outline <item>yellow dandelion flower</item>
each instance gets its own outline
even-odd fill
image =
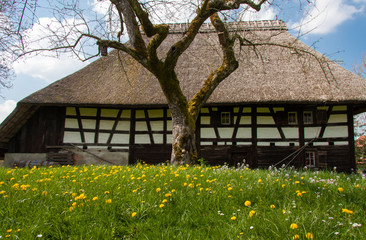
[[[137,214],[138,213],[134,212],[131,214],[131,217],[135,217]]]
[[[303,195],[301,194],[303,193],[299,192],[298,191],[297,196],[301,197]]]
[[[253,217],[256,212],[253,210],[252,209],[249,213],[249,216],[250,218]]]
[[[113,201],[111,199],[107,199],[105,202],[108,204],[109,204]]]
[[[298,225],[296,223],[292,223],[290,226],[290,229],[294,230],[298,228]]]
[[[5,232],[10,233],[12,232],[12,229],[9,229]]]
[[[287,185],[284,184],[282,184],[282,188],[283,188]]]
[[[172,189],[171,192],[173,193],[177,190],[174,189]]]
[[[111,192],[109,191],[105,191],[104,194],[109,194]]]
[[[0,190],[0,195],[5,194],[7,192],[3,190],[1,192]]]
[[[340,192],[343,192],[344,190],[344,189],[340,187],[341,188],[338,188],[339,193]]]
[[[7,235],[4,237],[8,238],[12,236],[11,235]]]
[[[353,214],[354,212],[352,210],[344,209],[342,207],[342,212],[349,214]]]
[[[258,183],[262,183],[263,182],[261,178],[260,180],[259,178]]]
[[[156,192],[160,192],[161,190],[161,188],[156,188]]]
[[[168,193],[164,195],[166,196],[164,197],[171,197],[173,195],[169,193]]]
[[[276,206],[272,204],[271,206],[270,204],[270,208],[275,209],[276,207]]]
[[[230,187],[227,187],[229,188],[226,190],[230,191],[234,188]]]
[[[297,234],[293,236],[292,239],[295,240],[299,239],[301,237]]]
[[[162,203],[167,203],[168,202],[167,199],[163,199]]]
[[[74,208],[73,207],[69,207],[69,211],[71,212]]]
[[[251,202],[249,201],[245,201],[244,205],[248,207],[249,206],[251,205]]]
[[[93,197],[92,200],[94,201],[98,200],[98,197]]]
[[[44,196],[48,195],[47,194],[47,191],[43,191],[42,194]]]
[[[237,219],[236,216],[232,216],[231,219],[233,221],[235,221]]]
[[[165,205],[164,204],[160,204],[159,207],[159,208],[163,208]]]
[[[307,233],[306,236],[307,239],[313,239],[313,234],[311,233]]]

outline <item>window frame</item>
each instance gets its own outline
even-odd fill
[[[289,112],[288,112],[287,116],[288,124],[291,125],[296,125],[298,124],[297,113],[298,112],[291,111]],[[289,116],[292,114],[294,114],[294,119],[295,121],[290,121],[290,119],[292,120],[292,117]]]
[[[229,111],[221,111],[220,114],[220,125],[223,125],[228,126],[232,124],[231,116],[231,112]],[[224,120],[226,121],[223,121]]]
[[[303,114],[303,123],[307,125],[314,124],[314,115],[312,111],[304,111]],[[306,121],[308,118],[305,117],[305,114],[310,114],[311,120],[312,121]]]
[[[309,151],[305,151],[305,165],[308,167],[316,167],[317,163],[317,158],[316,151],[310,150]]]

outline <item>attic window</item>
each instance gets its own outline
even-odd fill
[[[297,112],[288,112],[288,124],[297,124]]]
[[[310,111],[305,111],[303,114],[303,118],[304,124],[313,124],[313,113]]]
[[[224,125],[230,125],[231,123],[231,116],[230,112],[221,112],[221,124]]]

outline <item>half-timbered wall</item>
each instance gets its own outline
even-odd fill
[[[264,106],[222,106],[202,108],[197,124],[197,144],[200,156],[204,157],[210,164],[221,164],[226,163],[235,165],[244,161],[252,167],[267,167],[271,165],[288,164],[297,166],[326,167],[336,166],[336,156],[331,152],[337,152],[337,156],[342,156],[343,165],[352,166],[352,125],[352,113],[346,105],[324,106],[285,105],[281,106]],[[63,140],[64,144],[70,144],[85,148],[94,148],[107,149],[111,151],[128,151],[130,155],[129,162],[133,163],[140,160],[152,163],[163,162],[170,158],[171,146],[171,133],[172,125],[169,109],[128,109],[73,107],[68,107],[66,111],[64,136]]]

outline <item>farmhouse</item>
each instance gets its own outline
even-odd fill
[[[290,34],[284,22],[276,20],[232,23],[228,24],[229,30],[241,35],[250,43],[271,43],[254,46],[237,46],[238,69],[219,85],[202,109],[197,121],[196,141],[199,156],[211,164],[223,164],[236,165],[244,162],[252,168],[287,165],[298,167],[328,168],[349,171],[355,168],[353,125],[353,115],[366,110],[366,82],[301,42]],[[27,160],[39,160],[78,164],[89,163],[133,164],[140,160],[149,163],[160,163],[170,159],[172,126],[170,112],[158,82],[152,74],[123,52],[111,51],[108,56],[100,58],[84,68],[32,94],[19,102],[16,108],[0,126],[0,143],[5,152],[5,162],[8,166]],[[183,91],[188,99],[192,98],[211,71],[219,66],[221,57],[218,44],[218,36],[210,24],[206,24],[201,29],[195,40],[179,60],[176,70]],[[171,24],[167,42],[158,49],[163,54],[168,50],[169,44],[177,40],[187,29],[187,24]]]

